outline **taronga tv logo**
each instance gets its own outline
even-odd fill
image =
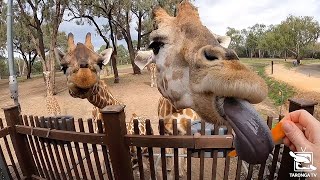
[[[313,165],[313,152],[294,152],[290,151],[289,153],[292,158],[294,158],[294,173],[290,173],[290,177],[317,177],[317,173],[312,173],[318,168]]]

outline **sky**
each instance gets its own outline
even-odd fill
[[[297,16],[313,16],[316,20],[320,22],[320,0],[195,0],[194,4],[198,9],[202,23],[215,33],[221,35],[225,35],[228,26],[238,29],[244,29],[257,23],[261,23],[267,25],[274,24],[278,24],[291,14]],[[83,42],[87,32],[91,32],[93,37],[92,40],[96,50],[100,48],[100,46],[104,44],[104,42],[95,31],[95,27],[87,25],[79,26],[72,22],[63,22],[60,27],[60,31],[71,32],[75,35],[75,42]],[[135,23],[132,23],[133,27],[131,27],[132,31],[133,39],[137,38],[136,32],[134,28]],[[107,23],[107,19],[99,19],[99,23]],[[119,43],[126,46],[124,41]]]

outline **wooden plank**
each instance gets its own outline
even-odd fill
[[[204,179],[204,155],[205,151],[204,150],[200,150],[199,152],[200,162],[200,170],[199,179],[202,180]],[[200,133],[201,135],[205,135],[205,121],[201,121],[201,129]]]
[[[179,180],[179,158],[178,154],[179,156],[179,152],[178,148],[174,148],[173,150],[174,154],[174,170],[175,180]],[[173,119],[173,135],[178,135],[177,123],[177,119]]]
[[[43,153],[43,156],[45,160],[47,166],[46,167],[47,169],[45,170],[49,171],[50,177],[50,179],[56,179],[55,175],[52,170],[53,164],[52,166],[52,162],[49,159],[49,155],[47,154],[49,154],[44,142],[45,141],[44,138],[42,138],[38,137],[38,140],[40,147],[39,147]],[[40,121],[37,116],[36,118],[35,116],[35,120],[36,124],[34,124],[38,127],[40,127],[40,122],[43,118],[44,117],[40,117]]]
[[[102,144],[107,145],[106,139],[104,138],[105,136],[104,134],[90,133],[76,132],[72,131],[54,130],[56,129],[41,128],[37,127],[33,128],[26,126],[21,125],[17,125],[16,128],[17,133],[30,135],[32,134],[39,137],[46,138],[47,134],[49,133],[49,135],[48,139],[60,140],[67,141],[80,142],[94,144]]]
[[[44,174],[43,169],[40,164],[40,162],[37,151],[35,149],[35,143],[32,136],[31,135],[27,135],[28,142],[30,147],[31,147],[33,157],[35,161],[36,166],[39,174],[41,177],[45,177]],[[26,126],[29,126],[28,118],[25,114],[23,117],[23,121]],[[31,122],[31,118],[32,119],[34,118],[31,116],[29,116]]]
[[[167,180],[167,174],[166,159],[166,153],[165,148],[162,148],[160,149],[161,153],[161,157],[162,173],[162,178],[163,180]],[[161,135],[164,135],[165,133],[164,126],[164,122],[162,118],[160,121],[159,119],[159,132],[160,130],[159,134]]]
[[[51,144],[48,139],[44,138],[42,139],[45,143],[43,148],[46,148],[49,155],[50,160],[51,164],[51,168],[49,166],[49,169],[54,168],[53,169],[56,177],[52,179],[60,179],[60,177],[56,162],[54,157],[53,152],[51,145]],[[41,117],[40,120],[41,127],[44,127],[45,125],[45,121],[43,117]]]
[[[69,179],[73,179],[70,166],[69,163],[66,153],[64,145],[64,142],[62,141],[57,141],[58,146],[59,145],[62,155],[62,159],[64,163],[63,163],[65,166],[67,174],[69,178]],[[60,129],[58,119],[54,119],[54,129],[61,130],[61,127]],[[63,167],[61,164],[61,168],[63,169]],[[63,174],[65,173],[63,172],[62,172]]]
[[[216,150],[212,149],[212,153],[211,151],[213,159],[212,160],[212,173],[211,178],[212,180],[216,180],[217,168],[217,162],[218,154],[218,150]],[[214,126],[214,130],[213,134],[216,135],[218,135],[220,126],[219,127],[216,123]]]
[[[6,159],[4,155],[2,147],[0,145],[0,158],[2,159],[3,163],[2,165],[4,166],[5,170],[1,172],[2,178],[9,178],[10,180],[13,179],[8,167]],[[0,119],[0,128],[3,129],[3,122],[1,118]],[[9,150],[7,146],[6,149],[6,150],[9,155],[11,153],[10,148]],[[20,179],[20,175],[18,178]],[[5,136],[2,137],[6,138]],[[17,174],[16,171],[15,173]]]
[[[41,148],[40,149],[40,145],[39,138],[37,136],[33,136],[33,139],[35,144],[35,148],[40,161],[41,167],[45,178],[50,179],[50,177],[48,173],[48,169],[44,160],[44,159]],[[38,119],[38,117],[29,116],[31,127],[35,127],[36,126],[35,119]]]
[[[240,180],[241,176],[242,162],[241,158],[238,156],[237,164],[236,177],[235,179],[238,180]]]
[[[36,175],[33,175],[31,176],[32,180],[48,180],[46,179]]]
[[[74,142],[76,152],[79,166],[80,166],[81,173],[82,175],[82,179],[88,179],[84,166],[84,161],[83,163],[82,155],[80,149],[79,143],[78,142]],[[76,132],[74,131],[76,131],[75,126],[75,125],[73,122],[71,125],[70,123],[72,131]]]
[[[152,180],[156,180],[156,176],[155,169],[154,161],[153,148],[151,147],[148,148],[149,162],[150,170],[151,174],[151,178]],[[152,131],[151,122],[150,124],[150,119],[147,119],[145,123],[147,124],[145,124],[146,126],[146,134],[148,135],[152,135],[153,132]]]
[[[246,180],[251,180],[252,179],[253,171],[253,166],[255,165],[249,164],[248,173]]]
[[[224,180],[228,180],[230,165],[230,156],[228,156],[228,153],[231,151],[229,150],[225,150],[226,155],[225,159],[225,163],[224,176]],[[230,125],[228,123],[227,126],[227,134],[230,135],[232,134],[232,129]]]
[[[138,164],[139,168],[140,178],[142,180],[146,179],[145,178],[143,164],[142,156],[142,152],[141,147],[136,146],[138,147],[136,147],[137,153]],[[139,127],[139,123],[137,119],[134,119],[133,121],[134,125],[133,123],[134,127],[134,134],[139,135],[140,133]],[[130,147],[133,148],[135,147]]]
[[[1,137],[4,139],[5,147],[7,152],[9,156],[9,159],[13,168],[14,172],[15,173],[18,180],[22,179],[21,178],[18,172],[17,167],[14,161],[14,159],[12,153],[14,151],[11,151],[8,141],[7,137],[5,136]],[[1,118],[0,119],[0,128],[3,129],[4,129],[3,122]],[[11,173],[8,172],[10,172],[7,165],[4,167],[7,168],[7,172],[10,174],[8,174],[11,179],[12,179]],[[1,148],[2,157],[4,157],[2,149]],[[6,163],[6,159],[3,159],[4,163]]]
[[[137,135],[125,135],[125,138],[126,142],[129,146],[152,147],[175,148],[181,148],[204,149],[211,149],[216,148],[220,149],[224,148],[228,149],[229,147],[230,149],[234,148],[233,143],[233,136],[231,135],[213,135],[209,136],[205,135],[200,137],[188,136],[179,136],[173,135],[169,137],[170,136],[152,135],[147,135],[143,136]]]
[[[12,129],[12,127],[4,127],[6,128],[2,128],[0,131],[0,138],[2,138],[8,135],[9,135],[9,134]]]
[[[15,152],[16,157],[19,163],[21,171],[26,178],[30,178],[32,174],[38,174],[35,163],[32,157],[32,153],[31,150],[28,145],[27,138],[25,135],[22,135],[13,131],[10,135],[11,142]],[[20,121],[19,123],[19,118],[20,110],[18,105],[14,105],[9,107],[3,108],[6,121],[7,122],[7,126],[15,127],[17,125],[22,123]]]
[[[58,142],[55,140],[48,140],[53,143],[53,148],[57,162],[59,163],[57,164],[60,171],[60,176],[61,174],[62,179],[67,179],[66,176],[64,166],[63,166],[59,150],[58,149]],[[54,126],[55,120],[57,123],[56,118],[49,118],[48,121],[48,126],[53,129],[55,128],[55,124]]]
[[[192,171],[191,167],[192,169],[191,165],[192,167],[191,161],[192,151],[191,149],[187,149],[187,180],[191,180]],[[190,118],[187,122],[187,131],[186,135],[191,135],[191,122]]]
[[[110,162],[107,151],[107,146],[103,145],[101,145],[104,159],[106,170],[108,178],[108,180],[113,180],[113,174],[111,170]],[[101,119],[100,121],[97,121],[98,133],[103,133],[103,127]]]
[[[96,167],[98,172],[99,179],[102,180],[103,180],[103,176],[101,167],[102,167],[100,163],[98,152],[97,147],[95,144],[92,144],[92,146],[94,157],[96,163]],[[90,133],[94,133],[93,125],[92,120],[93,119],[88,119],[88,128]]]
[[[85,155],[86,160],[88,167],[91,178],[91,179],[95,179],[95,177],[92,164],[89,151],[87,143],[83,143],[83,147]],[[84,126],[83,121],[81,118],[78,120],[80,132],[85,132],[84,130]]]
[[[77,166],[75,159],[75,158],[72,148],[71,143],[67,141],[66,143],[67,147],[67,153],[69,154],[71,162],[75,176],[76,179],[79,180],[80,180],[80,178]],[[67,128],[67,122],[65,118],[63,118],[62,121],[62,130],[66,130]]]

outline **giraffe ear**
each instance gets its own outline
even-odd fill
[[[70,52],[74,50],[75,49],[74,38],[73,34],[71,33],[69,33],[68,36],[68,52]]]
[[[109,64],[107,63],[110,61],[113,50],[113,48],[110,48],[106,49],[99,54],[102,56],[100,61],[101,61],[103,65]]]
[[[146,66],[154,61],[154,57],[153,59],[154,54],[152,50],[148,50],[150,51],[138,51],[136,56],[134,60],[135,63],[141,70]]]
[[[94,48],[91,41],[91,33],[87,33],[85,40],[85,46],[88,48],[92,50],[94,50]]]
[[[225,48],[229,48],[227,47],[229,46],[231,42],[231,38],[228,36],[220,36],[218,35],[217,39],[221,46]]]

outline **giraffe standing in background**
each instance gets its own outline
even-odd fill
[[[51,88],[50,77],[50,71],[45,71],[43,72],[46,84],[46,102],[47,112],[51,115],[52,115],[56,116],[61,114],[60,106],[59,105],[57,100],[53,94],[51,90],[52,86]]]
[[[150,72],[151,78],[151,87],[156,87],[156,64],[154,63],[150,63],[147,67],[148,71]]]

